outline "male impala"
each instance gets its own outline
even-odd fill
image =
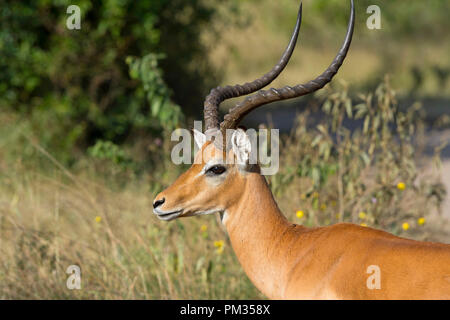
[[[345,40],[338,54],[328,69],[313,81],[300,85],[278,89],[262,90],[244,100],[228,113],[219,127],[218,114],[218,105],[226,99],[245,95],[259,90],[274,80],[286,66],[295,46],[301,23],[301,6],[292,38],[280,61],[269,73],[249,84],[214,88],[206,99],[204,113],[207,133],[226,133],[226,129],[234,129],[232,136],[211,141],[202,133],[194,130],[194,137],[200,149],[196,156],[195,163],[168,188],[156,196],[153,206],[155,215],[162,220],[205,214],[220,213],[234,250],[243,268],[255,286],[269,298],[278,299],[450,299],[450,245],[404,239],[382,231],[347,223],[341,223],[325,227],[310,228],[290,223],[280,211],[263,176],[259,172],[259,165],[249,165],[250,143],[247,134],[241,129],[236,129],[242,118],[257,107],[270,102],[292,98],[314,92],[330,82],[344,61],[351,42],[355,14],[352,0],[350,20]],[[378,271],[378,283],[375,287],[368,284],[371,270]]]

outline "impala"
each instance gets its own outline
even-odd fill
[[[153,203],[153,211],[159,219],[167,221],[182,217],[219,213],[238,259],[249,278],[262,293],[273,299],[450,299],[450,245],[437,243],[416,241],[398,237],[383,231],[347,223],[339,223],[331,226],[310,228],[290,223],[279,209],[265,179],[260,173],[260,167],[249,163],[251,146],[246,132],[237,127],[242,118],[256,108],[267,103],[301,96],[314,92],[327,84],[337,72],[344,60],[351,42],[355,17],[353,1],[351,1],[351,11],[346,37],[339,52],[329,67],[317,78],[304,84],[265,91],[260,89],[272,82],[282,71],[287,64],[296,44],[301,22],[301,5],[294,31],[289,43],[280,60],[270,72],[248,84],[214,88],[207,97],[204,104],[204,117],[207,135],[194,130],[194,138],[200,150],[196,153],[194,164],[169,187],[157,195]],[[232,108],[219,125],[218,105],[226,99],[257,92]],[[369,285],[372,270],[377,270],[378,284],[374,286]],[[217,137],[211,142],[212,135]]]

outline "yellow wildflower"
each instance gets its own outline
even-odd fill
[[[360,219],[365,219],[366,217],[366,213],[362,211],[358,213],[358,215]]]
[[[216,248],[216,253],[221,254],[223,253],[224,249],[224,245],[225,245],[223,240],[217,240],[219,241],[214,241],[214,245],[217,249]]]
[[[302,210],[298,210],[296,213],[296,216],[299,218],[303,218],[304,216],[304,212]]]
[[[95,218],[95,222],[100,223],[102,219],[100,216],[96,216]]]
[[[365,227],[367,227],[367,224],[365,223],[361,223],[360,226]]]
[[[426,218],[422,217],[418,219],[417,222],[420,226],[424,225],[426,220],[424,219]]]
[[[397,189],[401,190],[405,190],[406,186],[404,182],[399,182],[397,185]]]
[[[402,225],[402,229],[406,231],[407,230],[408,230],[410,226],[408,222],[404,222]]]
[[[320,208],[323,212],[327,207],[327,205],[323,203],[320,205]]]
[[[207,227],[204,223],[200,228],[201,231],[204,232],[207,230]]]

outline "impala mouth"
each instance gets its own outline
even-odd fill
[[[174,219],[180,216],[183,212],[183,210],[182,209],[170,212],[166,212],[162,211],[157,208],[153,210],[154,214],[161,220],[165,221],[169,221]]]

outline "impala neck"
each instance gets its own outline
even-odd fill
[[[304,227],[289,223],[279,209],[266,182],[265,178],[258,174],[252,174],[246,180],[246,186],[245,191],[238,203],[227,209],[224,223],[230,238],[232,246],[243,268],[248,276],[260,291],[270,298],[281,298],[287,278],[287,267],[285,261],[289,243],[296,238],[294,229],[299,229]]]

